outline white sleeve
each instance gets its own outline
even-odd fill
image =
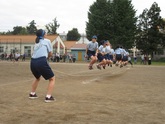
[[[47,46],[48,52],[52,52],[53,50],[52,45],[50,40],[48,40],[48,42]]]

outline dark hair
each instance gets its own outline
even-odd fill
[[[40,39],[44,39],[43,35],[44,36],[45,35],[45,31],[41,29],[39,29],[38,31],[37,29],[36,36],[37,36],[35,42],[38,43],[39,43]]]
[[[100,45],[103,45],[105,40],[101,40],[100,43]]]
[[[118,44],[115,49],[120,48],[120,45]]]

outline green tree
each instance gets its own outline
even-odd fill
[[[88,22],[86,22],[86,30],[87,38],[90,40],[93,35],[97,35],[98,39],[98,42],[104,39],[108,39],[107,34],[109,35],[109,33],[107,29],[108,28],[106,24],[108,19],[107,16],[108,14],[109,16],[108,9],[108,1],[106,0],[96,0],[96,2],[95,2],[90,6],[88,14]]]
[[[37,30],[37,27],[35,26],[36,24],[34,20],[33,20],[28,24],[30,25],[26,27],[28,32],[28,34],[35,34]]]
[[[81,36],[79,33],[77,28],[73,28],[72,30],[68,31],[67,36],[67,41],[78,41],[78,40]]]
[[[17,26],[13,27],[13,29],[12,34],[15,35],[23,35],[27,34],[27,29],[24,27],[20,26]]]
[[[48,32],[48,34],[57,34],[57,29],[59,28],[60,24],[59,25],[56,18],[54,18],[53,22],[48,24],[45,26]]]
[[[121,44],[126,48],[131,48],[134,42],[135,35],[136,31],[136,23],[137,19],[135,16],[136,11],[135,11],[133,6],[132,5],[130,0],[97,0],[97,1],[93,3],[90,7],[88,14],[88,21],[86,24],[86,33],[89,40],[93,34],[98,36],[98,41],[103,40],[110,40],[111,44],[114,45]]]
[[[160,32],[160,36],[161,34],[160,38],[161,36],[160,43],[163,49],[164,47],[165,49],[165,19],[162,19],[161,23],[162,22],[160,26],[158,27]]]
[[[113,19],[112,24],[113,22],[112,33],[112,41],[114,45],[120,44],[124,46],[123,47],[128,49],[132,47],[134,43],[136,31],[136,27],[137,17],[135,16],[136,12],[131,2],[131,0],[113,0],[112,5],[112,13]]]
[[[136,44],[135,44],[138,48],[139,49],[143,51],[144,52],[148,51],[148,47],[145,46],[148,46],[148,35],[147,37],[148,33],[148,26],[149,28],[148,20],[149,20],[147,15],[148,11],[148,9],[145,9],[141,15],[139,16],[137,28],[137,29]]]
[[[149,10],[147,9],[146,8],[140,16],[139,15],[138,26],[138,34],[136,39],[136,43],[137,47],[145,53],[152,54],[153,52],[157,52],[161,49],[162,49],[163,44],[162,43],[164,40],[164,34],[161,33],[159,29],[163,24],[162,17],[161,19],[160,12],[161,12],[160,8],[156,2],[154,2]]]

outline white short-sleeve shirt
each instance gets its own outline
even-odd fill
[[[91,51],[96,51],[98,48],[98,42],[94,42],[90,41],[87,46],[87,49]]]
[[[45,57],[47,58],[48,57],[48,53],[51,52],[52,52],[53,48],[52,49],[51,41],[48,39],[40,39],[39,43],[35,43],[34,47],[34,51],[32,55],[32,58],[36,58]]]

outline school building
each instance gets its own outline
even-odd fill
[[[17,52],[21,54],[21,55],[24,54],[28,57],[32,57],[31,56],[33,52],[33,48],[35,43],[36,36],[34,35],[0,35],[0,55],[3,54],[7,54],[9,55],[11,53],[17,53]],[[59,35],[47,35],[46,38],[50,40],[52,44],[53,48],[53,53],[58,53],[61,55],[66,54],[64,53],[69,53],[76,56],[76,60],[83,61],[81,60],[85,60],[84,59],[86,48],[86,46],[89,42],[86,38],[85,36],[82,36],[79,41],[63,41]]]
[[[67,52],[73,54],[71,55],[75,55],[76,56],[76,60],[80,61],[84,61],[85,59],[86,47],[89,42],[89,41],[86,37],[85,35],[82,35],[80,39],[77,41],[65,41],[64,43],[66,47]]]
[[[25,55],[30,57],[33,52],[33,48],[35,43],[36,36],[34,35],[0,35],[0,55],[6,53],[6,54],[15,53],[17,52],[21,54],[25,54]],[[57,42],[61,43],[63,45],[63,49],[59,49],[59,46],[57,46],[57,49],[53,49],[53,52],[65,53],[65,47],[61,39],[58,35],[48,35],[47,38],[48,39],[52,42],[53,47],[55,46],[53,45]]]

